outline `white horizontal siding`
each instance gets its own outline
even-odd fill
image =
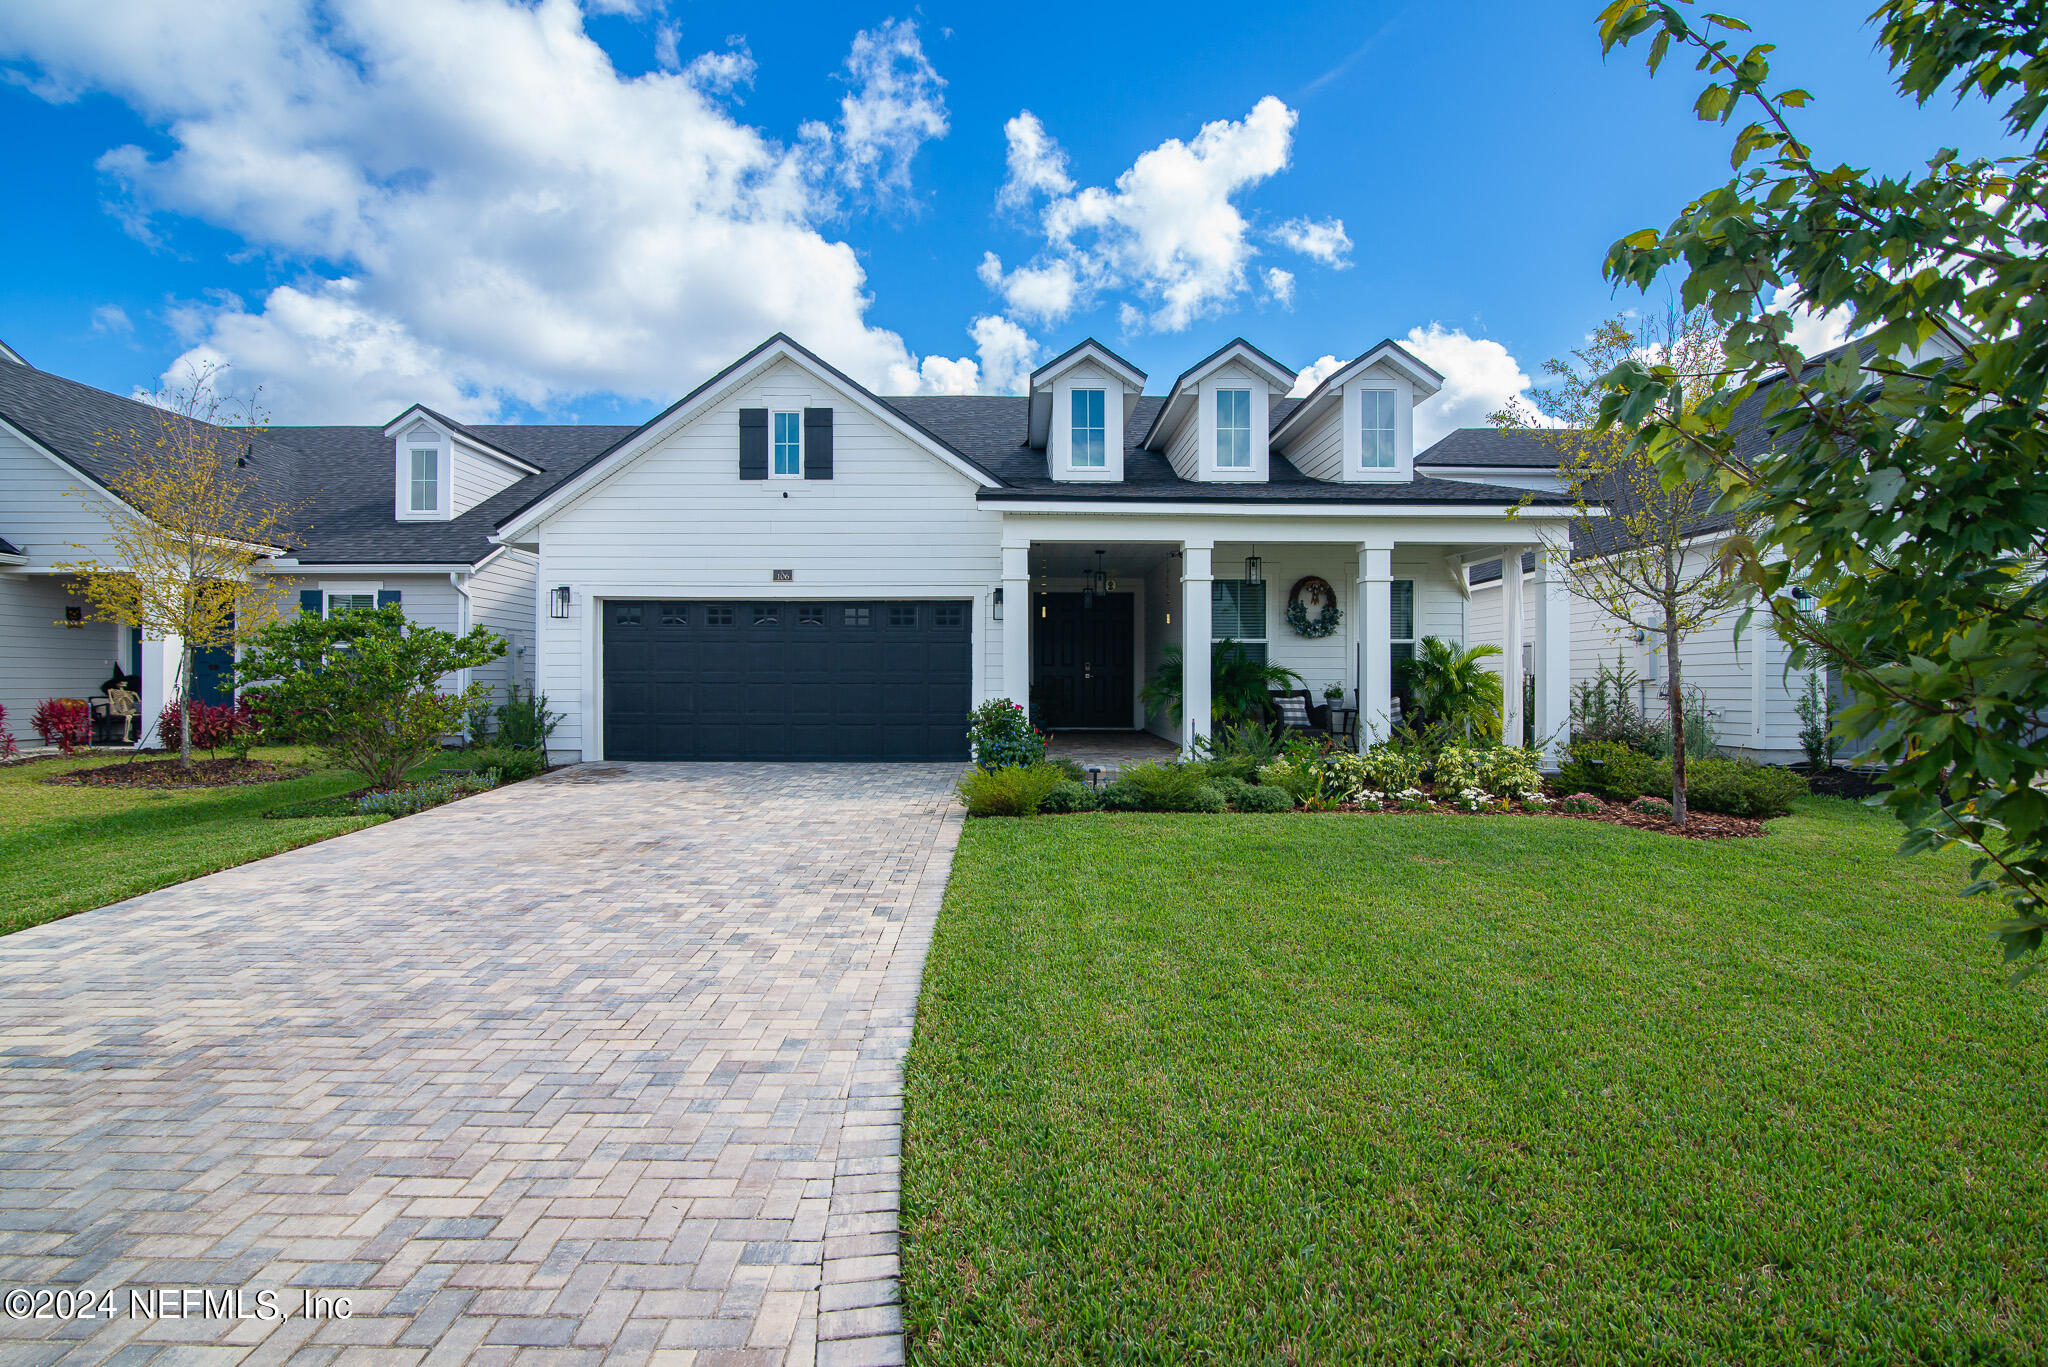
[[[961,598],[973,600],[984,695],[1002,693],[999,640],[988,619],[988,596],[1000,580],[1000,517],[975,505],[975,482],[857,406],[854,398],[786,361],[724,393],[690,423],[548,520],[540,529],[539,591],[569,584],[575,596],[569,619],[542,619],[538,682],[566,718],[553,743],[565,752],[595,754],[600,662],[595,599],[603,597],[842,597]],[[743,407],[834,409],[834,479],[741,481],[737,469],[738,410]],[[775,583],[776,570],[792,571],[792,583]]]
[[[1289,439],[1280,451],[1301,473],[1315,479],[1339,482],[1344,476],[1343,403],[1329,403],[1326,414]]]
[[[459,516],[524,477],[522,473],[498,461],[475,452],[458,442],[452,444],[451,463],[451,516]]]
[[[474,677],[489,686],[498,701],[506,699],[512,682],[527,690],[532,684],[538,558],[518,550],[507,550],[466,581],[471,603],[471,624],[489,629],[507,642],[507,655],[493,664],[475,672]]]

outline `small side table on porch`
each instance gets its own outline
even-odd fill
[[[1358,709],[1354,707],[1338,705],[1330,705],[1328,709],[1331,720],[1331,731],[1335,735],[1352,739],[1354,750],[1357,746],[1356,725]]]

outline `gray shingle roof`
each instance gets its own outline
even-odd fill
[[[1049,499],[1081,503],[1146,501],[1211,502],[1309,502],[1342,504],[1441,503],[1502,504],[1529,499],[1540,504],[1568,502],[1564,497],[1471,482],[1418,477],[1410,483],[1346,484],[1310,479],[1277,454],[1271,460],[1269,481],[1262,483],[1219,483],[1188,481],[1177,474],[1163,453],[1145,450],[1140,443],[1165,401],[1164,396],[1141,396],[1128,406],[1125,429],[1124,480],[1120,483],[1081,483],[1051,479],[1045,451],[1025,444],[1029,399],[1005,396],[897,396],[881,400],[1002,483],[1003,488],[982,490],[977,497],[988,502]]]
[[[1522,428],[1506,430],[1491,427],[1473,427],[1453,430],[1416,456],[1416,465],[1443,466],[1556,469],[1560,462],[1560,451]]]
[[[475,563],[496,549],[488,538],[498,519],[570,476],[636,428],[624,426],[511,425],[466,427],[465,433],[542,468],[449,522],[400,523],[394,518],[391,445],[380,427],[272,427],[251,439],[235,429],[222,429],[244,444],[244,458],[255,471],[258,494],[278,504],[302,507],[284,539],[302,563]],[[0,416],[102,487],[136,460],[127,434],[151,434],[166,415],[149,405],[27,367],[0,365]]]
[[[317,489],[297,553],[301,563],[476,563],[497,548],[489,539],[498,522],[522,505],[549,492],[638,428],[627,426],[533,425],[478,425],[464,431],[542,469],[543,473],[522,479],[448,522],[401,523],[395,520],[391,444],[378,427],[303,427],[270,429],[274,438],[297,452],[305,486]]]

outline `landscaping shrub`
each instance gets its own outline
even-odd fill
[[[1694,760],[1688,766],[1688,806],[1729,815],[1758,818],[1781,816],[1790,813],[1792,799],[1811,791],[1807,777],[1787,769],[1765,765],[1749,759],[1714,758]]]
[[[1035,765],[1045,759],[1045,737],[1031,726],[1024,705],[996,697],[970,712],[968,734],[975,768],[986,771]]]
[[[1119,812],[1133,812],[1146,810],[1148,798],[1144,790],[1136,785],[1118,779],[1104,786],[1099,795],[1099,805],[1103,810]]]
[[[1379,792],[1395,792],[1417,786],[1421,781],[1427,764],[1423,754],[1389,745],[1374,745],[1361,754],[1341,757],[1343,773],[1356,778],[1358,787]]]
[[[1046,762],[1059,769],[1068,781],[1087,784],[1087,770],[1077,759],[1067,755],[1047,756]]]
[[[396,817],[412,814],[488,788],[492,785],[487,775],[473,778],[453,777],[422,783],[398,790],[365,794],[356,800],[356,810],[363,814],[375,814]]]
[[[537,692],[523,693],[515,682],[509,689],[507,701],[496,708],[496,723],[489,738],[495,746],[515,749],[544,751],[547,741],[562,719],[561,714],[550,711],[546,694]],[[481,733],[472,732],[473,737],[481,739]]]
[[[190,720],[192,747],[207,750],[210,756],[225,746],[242,758],[256,741],[262,727],[249,701],[245,699],[234,705],[216,704],[190,698],[184,706]],[[157,724],[158,745],[165,750],[180,749],[183,735],[179,704],[171,702],[162,709]]]
[[[1207,778],[1207,784],[1217,790],[1228,806],[1234,807],[1238,806],[1243,793],[1250,790],[1251,786],[1236,776],[1211,772]]]
[[[65,755],[90,745],[91,729],[89,706],[82,701],[50,698],[41,702],[31,720],[32,727],[45,744],[56,746]]]
[[[1194,752],[1213,777],[1229,776],[1248,783],[1254,781],[1259,769],[1282,754],[1283,745],[1279,735],[1262,721],[1252,720],[1220,726],[1210,735],[1198,738]]]
[[[501,782],[514,782],[535,776],[546,767],[546,757],[544,751],[501,745],[477,746],[464,754],[464,759],[479,772],[494,770],[499,774]]]
[[[1438,793],[1458,794],[1470,790],[1481,790],[1488,794],[1516,800],[1541,792],[1540,755],[1536,751],[1513,746],[1471,747],[1453,747],[1446,748],[1436,759],[1435,782]]]
[[[1056,765],[1042,763],[1027,765],[1007,765],[992,769],[975,769],[962,776],[957,786],[958,796],[972,816],[1030,816],[1037,813],[1054,788],[1071,781]]]
[[[1763,818],[1788,814],[1792,799],[1809,791],[1807,778],[1789,770],[1760,764],[1752,760],[1711,757],[1691,760],[1688,765],[1688,807],[1728,815]],[[1612,742],[1574,742],[1560,771],[1560,786],[1589,791],[1614,802],[1630,802],[1639,796],[1668,794],[1672,783],[1671,764]]]
[[[1557,809],[1561,812],[1584,814],[1596,813],[1602,809],[1601,801],[1592,794],[1585,792],[1578,792],[1557,801]]]
[[[1637,798],[1629,804],[1629,809],[1640,814],[1670,820],[1674,814],[1673,805],[1667,800],[1646,795]]]
[[[1040,810],[1047,813],[1066,814],[1096,810],[1099,805],[1099,795],[1086,783],[1069,779],[1057,783],[1050,789],[1040,805]]]
[[[1291,811],[1295,805],[1293,799],[1281,788],[1258,785],[1245,787],[1236,800],[1239,811],[1249,813],[1273,813]]]
[[[1561,786],[1592,792],[1610,801],[1626,802],[1658,788],[1660,771],[1662,789],[1670,788],[1669,765],[1661,765],[1654,757],[1614,740],[1575,740],[1568,748],[1558,776]]]
[[[1222,811],[1222,796],[1210,783],[1210,775],[1199,765],[1144,763],[1124,768],[1114,786],[1135,789],[1142,799],[1142,805],[1122,810],[1178,811]],[[1208,796],[1199,795],[1206,788]]]
[[[12,758],[18,754],[18,744],[5,726],[6,712],[4,705],[0,705],[0,759]]]

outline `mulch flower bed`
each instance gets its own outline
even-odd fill
[[[173,789],[252,785],[296,778],[312,771],[306,766],[283,767],[264,760],[194,759],[189,769],[183,768],[175,757],[111,764],[42,777],[36,781],[51,785],[159,789]]]
[[[1602,822],[1696,839],[1715,839],[1754,837],[1766,834],[1764,820],[1691,810],[1685,826],[1681,828],[1665,819],[1634,811],[1623,805],[1603,802],[1600,811],[1588,813],[1561,811],[1555,805],[1533,813],[1519,808],[1492,808],[1476,813],[1462,812],[1440,801],[1436,806],[1417,813],[1390,806],[1378,811],[1363,810],[1346,803],[1335,810],[1362,816],[1398,816],[1434,814],[1487,817],[1560,817],[1583,821]]]
[[[1803,766],[1794,766],[1807,776],[1811,792],[1815,795],[1855,800],[1862,800],[1889,790],[1889,786],[1870,775],[1843,768],[1829,767],[1810,769]]]

